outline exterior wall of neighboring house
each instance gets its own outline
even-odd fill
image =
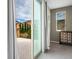
[[[20,23],[16,23],[16,37],[20,37],[20,29],[19,31],[20,27],[19,24],[20,26]]]
[[[54,42],[59,42],[59,33],[60,32],[56,31],[56,12],[61,11],[66,11],[66,21],[65,19],[66,25],[66,31],[72,31],[72,6],[68,6],[68,7],[59,8],[57,9],[53,9],[50,11],[51,15],[51,27],[50,36],[50,40]]]

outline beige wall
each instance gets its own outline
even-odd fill
[[[66,21],[65,19],[66,23],[66,31],[72,31],[72,6],[68,6],[68,7],[59,8],[57,9],[53,9],[50,11],[51,15],[51,25],[50,38],[51,41],[55,41],[59,42],[59,32],[56,31],[56,12],[61,11],[66,11]]]

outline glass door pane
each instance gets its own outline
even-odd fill
[[[16,19],[15,17],[16,21],[16,56],[17,54],[16,59],[31,59],[31,51],[32,53],[31,48],[31,42],[32,44],[31,39],[31,28],[32,24],[31,26],[32,18],[32,10],[33,12],[32,7],[32,0],[15,0],[16,6],[15,5],[16,9],[15,7],[16,11],[15,12],[16,16],[15,14]]]
[[[34,24],[33,30],[34,28],[33,32],[34,40],[34,57],[36,57],[41,51],[41,4],[40,0],[34,0],[34,23],[33,26]]]

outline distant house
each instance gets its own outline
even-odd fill
[[[21,28],[25,28],[26,31],[26,29],[31,27],[31,20],[29,20],[27,21],[22,23],[18,22],[16,22],[16,36],[19,37],[20,37],[22,33],[20,31]]]
[[[30,20],[25,23],[31,26],[31,20]]]

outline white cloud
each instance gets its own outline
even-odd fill
[[[16,0],[16,17],[31,17],[32,13],[31,15],[32,11],[32,0]]]

